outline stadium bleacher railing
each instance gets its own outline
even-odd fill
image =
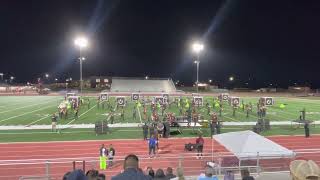
[[[204,167],[207,165],[213,165],[216,175],[222,175],[227,170],[232,170],[234,173],[239,175],[241,169],[245,168],[249,169],[252,173],[258,174],[262,172],[278,172],[289,171],[289,164],[294,159],[287,159],[283,158],[275,159],[266,159],[242,161],[239,167],[239,161],[233,154],[227,153],[214,152],[214,154],[208,151],[204,153],[203,159],[197,159],[196,153],[190,153],[186,152],[179,155],[174,154],[170,155],[170,153],[161,155],[155,158],[149,158],[147,155],[139,156],[140,162],[140,167],[144,170],[149,166],[153,167],[153,169],[172,167],[174,168],[183,167],[185,176],[197,176],[204,171]],[[61,179],[65,173],[77,169],[81,169],[85,170],[95,169],[99,170],[99,157],[84,157],[82,158],[59,158],[47,160],[41,159],[13,160],[0,160],[0,168],[3,171],[11,169],[16,169],[15,174],[0,175],[0,179],[12,179],[12,177],[16,177],[15,179],[28,180]],[[119,168],[111,168],[100,172],[104,173],[108,176],[112,176],[121,172],[123,166],[124,156],[122,157],[115,157],[114,164]],[[300,158],[312,154],[316,156],[320,151],[320,150],[303,150],[295,153],[297,154],[296,158]],[[319,161],[315,160],[319,165]]]

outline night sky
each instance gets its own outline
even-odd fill
[[[196,80],[196,67],[193,62],[195,57],[191,50],[192,41],[200,40],[204,43],[205,49],[200,56],[200,80],[204,82],[210,79],[223,87],[231,85],[228,81],[229,76],[234,76],[235,80],[233,86],[254,88],[267,86],[286,87],[295,83],[302,84],[310,84],[314,88],[320,87],[319,73],[320,59],[320,1],[302,0],[298,1],[290,0],[231,0],[227,1],[209,0],[107,0],[103,1],[87,0],[39,0],[35,1],[27,0],[2,0],[0,7],[0,37],[1,41],[0,48],[1,55],[0,72],[6,73],[6,78],[12,75],[19,82],[35,81],[37,77],[43,77],[45,73],[49,73],[51,78],[57,77],[61,81],[70,76],[75,79],[79,79],[79,63],[77,59],[79,52],[73,43],[75,37],[80,34],[86,35],[90,42],[89,48],[85,50],[84,54],[87,58],[83,65],[85,78],[94,75],[145,77],[171,77],[175,80],[179,80],[187,84]]]

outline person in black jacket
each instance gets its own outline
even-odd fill
[[[108,167],[111,167],[113,165],[113,161],[115,154],[115,149],[114,149],[112,144],[109,145],[108,156]]]
[[[305,132],[305,136],[306,138],[310,137],[309,123],[307,122],[305,122],[304,126]]]

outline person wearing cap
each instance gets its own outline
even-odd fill
[[[310,160],[309,161],[303,160],[295,160],[290,163],[290,172],[293,180],[319,180],[320,178],[320,169],[319,167],[314,161]]]

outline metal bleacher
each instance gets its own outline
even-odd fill
[[[135,78],[129,78],[113,77],[112,80],[111,88],[111,92],[176,92],[176,88],[172,80],[173,79],[168,78],[164,79],[156,78],[158,79],[152,78],[153,79]]]

